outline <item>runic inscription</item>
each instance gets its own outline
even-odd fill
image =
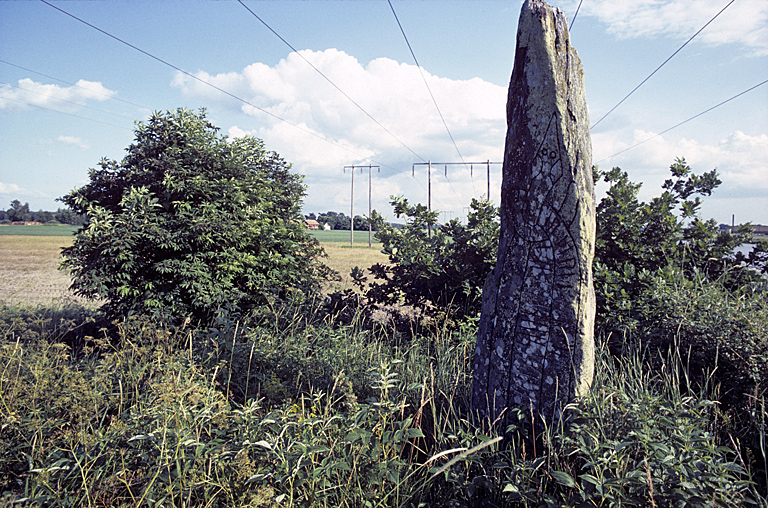
[[[503,170],[500,240],[497,263],[486,283],[474,363],[473,406],[481,415],[504,421],[507,408],[518,408],[536,413],[551,422],[574,397],[585,392],[591,383],[594,362],[593,341],[594,299],[591,266],[594,249],[594,191],[591,174],[591,147],[581,65],[575,50],[571,47],[564,14],[540,0],[528,0],[523,6],[518,27],[518,41],[508,100],[508,129]]]

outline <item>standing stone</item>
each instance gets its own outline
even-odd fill
[[[594,371],[594,342],[593,333],[595,302],[592,274],[595,232],[595,202],[592,172],[590,132],[581,61],[571,44],[565,14],[540,0],[526,0],[519,19],[515,60],[509,89],[507,109],[508,130],[506,139],[501,196],[501,229],[497,263],[485,285],[474,364],[472,397],[475,411],[493,421],[499,417],[504,429],[511,408],[518,408],[538,420],[554,421],[561,415],[565,405],[589,391]]]

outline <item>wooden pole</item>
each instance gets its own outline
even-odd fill
[[[354,234],[354,220],[353,222],[354,214],[354,178],[355,168],[353,165],[351,172],[352,175],[351,180],[351,191],[350,220],[351,218],[350,225],[350,245],[353,246]]]
[[[369,210],[368,216],[369,228],[369,248],[373,247],[372,246],[372,229],[371,216],[372,188],[371,184],[372,174],[372,167],[373,166],[369,165]]]
[[[428,164],[428,211],[431,212],[431,161],[429,161]],[[430,239],[431,237],[431,233],[432,229],[431,227],[431,223],[429,223],[428,226],[428,235]]]
[[[486,199],[490,201],[490,161],[488,158],[487,163],[487,194]]]

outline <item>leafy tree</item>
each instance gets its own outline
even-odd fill
[[[360,231],[369,229],[369,221],[365,218],[357,214],[354,218],[354,226],[355,230],[359,230]],[[375,231],[375,228],[371,228],[374,229]]]
[[[429,211],[422,204],[412,205],[402,196],[392,196],[391,203],[397,218],[405,218],[407,224],[401,229],[385,222],[380,213],[372,212],[371,222],[377,230],[376,238],[383,243],[383,252],[389,256],[390,264],[377,264],[370,268],[374,279],[365,294],[372,303],[383,304],[404,303],[425,308],[432,305],[432,311],[453,311],[459,316],[476,314],[480,308],[482,289],[486,278],[495,263],[499,231],[499,209],[490,202],[473,199],[467,225],[462,225],[457,218],[439,228],[435,228],[439,211]],[[430,225],[434,229],[430,238],[428,232]],[[357,276],[359,283],[363,282],[358,271]]]
[[[316,260],[322,251],[316,241],[307,235],[299,210],[304,192],[301,176],[290,173],[290,165],[273,152],[266,151],[261,140],[251,137],[228,139],[206,120],[206,113],[181,109],[152,115],[147,122],[136,125],[135,138],[122,161],[102,159],[97,169],[90,169],[90,182],[60,199],[76,213],[88,215],[88,223],[77,232],[73,246],[63,250],[63,266],[74,274],[72,287],[78,295],[107,300],[105,310],[114,317],[137,313],[163,317],[208,319],[218,308],[245,311],[266,302],[270,295],[283,296],[290,292],[308,292],[317,289],[325,268]]]
[[[335,223],[333,227],[334,230],[350,230],[351,222],[350,218],[342,213],[338,213],[335,218]]]
[[[82,225],[86,223],[87,219],[84,214],[78,214],[68,208],[58,208],[54,215],[55,220],[63,224],[78,225]]]
[[[32,215],[29,209],[29,203],[21,204],[20,200],[13,200],[11,203],[11,207],[6,211],[7,219],[13,221],[24,221],[24,222],[32,220]]]
[[[336,221],[337,223],[338,214],[332,211],[328,211],[327,213],[318,215],[317,220],[318,222],[329,225],[330,229],[335,229]]]
[[[611,186],[597,208],[597,227],[595,257],[595,282],[598,310],[602,322],[614,327],[614,331],[631,327],[646,314],[646,301],[639,296],[656,280],[659,274],[670,276],[674,270],[681,270],[689,279],[700,275],[712,280],[723,277],[726,286],[735,289],[754,280],[758,272],[744,269],[748,264],[755,268],[757,260],[734,254],[734,249],[748,239],[748,227],[735,234],[720,231],[715,220],[705,221],[699,217],[702,196],[709,196],[721,182],[715,170],[699,175],[693,174],[684,159],[679,158],[669,167],[672,177],[664,182],[662,194],[647,203],[640,202],[637,196],[641,185],[630,182],[627,173],[618,168],[602,173],[596,170],[596,180],[600,177]]]
[[[54,214],[49,211],[39,210],[39,211],[31,213],[32,217],[32,220],[37,222],[44,223],[54,222]]]

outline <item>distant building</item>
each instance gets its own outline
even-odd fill
[[[752,224],[750,227],[752,228],[753,234],[758,235],[768,235],[768,226],[756,224]],[[730,226],[723,224],[719,224],[719,230],[734,233],[738,232],[740,226]]]
[[[324,223],[323,228],[325,230],[331,230],[331,226],[327,223]]]
[[[310,219],[305,220],[305,221],[307,229],[312,230],[318,230],[320,226],[319,222],[315,221],[317,220]]]

